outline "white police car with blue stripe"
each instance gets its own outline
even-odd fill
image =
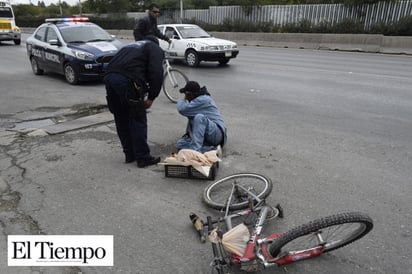
[[[27,52],[31,65],[34,74],[40,75],[47,71],[57,73],[64,75],[68,83],[73,84],[77,84],[82,81],[95,80],[102,79],[109,61],[117,52],[122,47],[122,43],[96,24],[89,22],[87,17],[74,17],[72,18],[60,18],[46,19],[46,22],[37,28],[34,32],[26,41]]]

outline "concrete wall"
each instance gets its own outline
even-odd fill
[[[219,38],[231,40],[236,42],[241,46],[259,46],[289,48],[312,49],[353,51],[379,53],[402,54],[412,55],[412,37],[396,36],[390,36],[363,34],[330,34],[308,33],[246,33],[224,32],[210,32],[211,35]],[[109,33],[123,39],[133,39],[133,30],[108,30]],[[35,29],[21,29],[26,33],[32,33]]]
[[[308,34],[302,33],[242,33],[220,32],[212,32],[211,34],[217,37],[230,40],[235,41],[240,45],[247,46],[263,46],[289,48],[337,50],[381,53],[408,54],[412,55],[412,37],[374,35],[362,34],[322,34],[312,33]]]

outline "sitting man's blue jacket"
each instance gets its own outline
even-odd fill
[[[223,132],[224,136],[224,140],[222,144],[222,148],[226,142],[227,138],[227,130],[224,121],[216,104],[210,95],[202,95],[197,97],[190,102],[182,98],[179,99],[177,103],[177,109],[179,113],[189,119],[188,124],[188,129],[190,128],[193,121],[194,116],[200,113],[208,117],[208,119],[216,123]]]

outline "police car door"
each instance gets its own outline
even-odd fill
[[[45,45],[46,33],[47,28],[45,27],[41,27],[35,32],[34,37],[35,40],[31,43],[33,44],[28,45],[28,49],[32,52],[31,53],[32,58],[36,58],[35,59],[41,68],[45,70],[46,66],[44,58],[44,49]]]
[[[63,71],[62,56],[62,55],[59,49],[61,48],[61,41],[60,41],[56,31],[51,27],[47,28],[46,38],[44,58],[47,66],[48,70],[58,73],[60,73]]]

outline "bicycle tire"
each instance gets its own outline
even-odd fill
[[[275,257],[305,250],[319,246],[320,244],[315,232],[322,232],[321,236],[323,239],[324,248],[322,252],[325,253],[345,246],[361,238],[371,231],[373,227],[373,220],[366,214],[358,212],[346,212],[314,220],[306,224],[297,227],[287,232],[278,238],[270,245],[269,250],[271,256]],[[349,230],[345,232],[346,226]]]
[[[167,72],[165,73],[163,79],[163,89],[164,93],[169,100],[174,103],[176,103],[178,99],[178,98],[183,95],[180,93],[180,89],[184,87],[188,81],[188,77],[181,71],[177,69],[174,68],[170,68],[169,73]]]
[[[271,192],[273,188],[273,184],[271,180],[262,175],[251,173],[237,173],[225,177],[217,181],[211,183],[204,189],[203,196],[203,202],[208,206],[214,209],[226,209],[226,204],[232,189],[232,183],[235,182],[247,188],[253,188],[253,193],[261,199],[266,198]],[[249,197],[244,197],[235,194],[229,207],[230,210],[237,210],[247,208],[250,202]]]

